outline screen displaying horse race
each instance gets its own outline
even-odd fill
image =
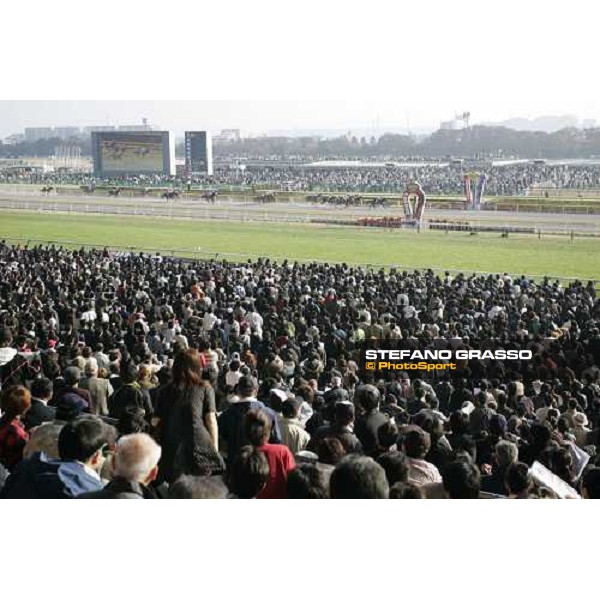
[[[174,169],[174,155],[173,140],[169,131],[143,131],[137,132],[120,131],[116,132],[93,132],[92,137],[92,147],[94,162],[94,170],[98,175],[117,176],[135,173],[142,174],[164,174],[169,175]]]
[[[163,167],[163,135],[159,134],[126,134],[108,135],[100,140],[100,154],[104,170],[115,172],[127,173],[132,171],[147,172],[161,172]]]

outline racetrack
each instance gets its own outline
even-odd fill
[[[171,201],[155,198],[115,198],[100,194],[71,196],[65,195],[46,195],[38,191],[9,192],[0,190],[0,210],[23,210],[41,212],[56,212],[151,216],[182,219],[241,221],[292,222],[352,222],[365,217],[403,216],[402,208],[390,207],[373,209],[369,207],[336,207],[329,205],[317,205],[304,202],[286,202],[261,204],[250,198],[241,201],[239,197],[220,196],[214,205],[205,201],[184,199]],[[444,220],[457,221],[467,221],[475,225],[534,227],[543,232],[578,232],[590,234],[600,234],[600,214],[571,214],[494,211],[474,211],[439,209],[427,209],[424,221]]]

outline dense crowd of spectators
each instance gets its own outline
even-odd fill
[[[600,305],[593,282],[534,281],[524,277],[374,270],[340,264],[276,263],[267,259],[238,264],[187,261],[159,256],[114,254],[96,250],[12,246],[2,242],[0,246],[0,496],[7,498],[389,498],[566,497],[600,497],[600,469],[595,466],[600,445]],[[456,372],[368,372],[361,368],[362,347],[377,340],[411,349],[529,349],[532,360],[460,360]]]
[[[32,183],[42,185],[74,184],[88,186],[91,182],[98,185],[151,187],[172,186],[185,190],[189,186],[267,187],[278,190],[316,192],[385,193],[402,193],[408,180],[419,179],[427,195],[444,195],[463,196],[463,175],[471,170],[468,165],[449,164],[443,165],[431,163],[418,167],[347,167],[267,166],[248,166],[244,169],[232,167],[218,167],[212,176],[173,177],[152,175],[94,180],[87,174],[0,174],[0,183]],[[600,165],[550,165],[532,162],[473,168],[487,173],[486,196],[516,196],[525,195],[535,188],[580,190],[600,187]]]

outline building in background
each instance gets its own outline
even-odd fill
[[[67,140],[72,138],[76,138],[80,136],[81,132],[79,127],[67,126],[62,127],[55,127],[53,131],[53,136],[62,140]]]
[[[175,158],[174,135],[168,131],[120,131],[95,131],[91,133],[92,139],[92,153],[94,168],[94,174],[98,177],[131,176],[142,175],[175,175]]]
[[[25,141],[25,136],[22,134],[13,134],[5,138],[3,143],[8,146],[13,146],[21,143]]]
[[[212,143],[210,133],[206,131],[185,131],[185,167],[188,174],[197,173],[213,175]]]
[[[83,133],[87,135],[91,134],[92,132],[115,131],[116,127],[111,125],[98,125],[94,126],[87,126],[83,128]]]
[[[25,141],[28,142],[35,142],[41,140],[55,138],[53,130],[51,127],[30,127],[24,129]]]

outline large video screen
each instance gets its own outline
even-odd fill
[[[109,136],[104,135],[100,141],[100,153],[103,171],[128,173],[135,172],[163,172],[163,135],[159,133],[155,135],[151,134],[138,135],[133,134]]]

